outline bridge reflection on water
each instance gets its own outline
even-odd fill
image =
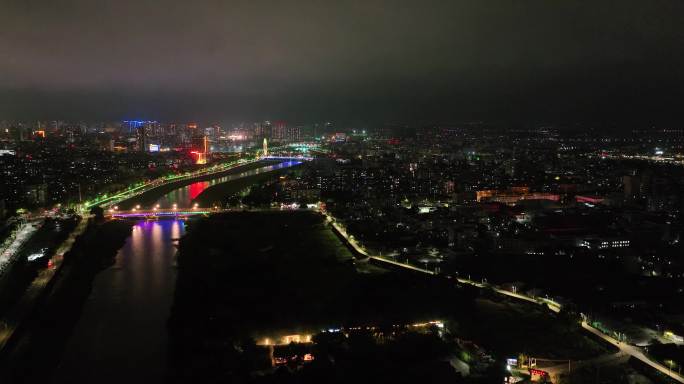
[[[198,181],[176,189],[162,196],[153,204],[149,206],[144,206],[136,205],[133,210],[121,211],[114,204],[105,212],[108,216],[126,218],[147,217],[151,218],[158,217],[180,217],[205,214],[210,213],[207,207],[197,207],[192,202],[203,192],[208,188],[220,184],[225,183],[244,178],[295,166],[301,164],[306,159],[292,158],[287,158],[287,161],[283,161],[278,163],[223,176],[208,180]]]
[[[175,207],[180,210],[188,208],[192,208],[192,203],[195,198],[208,188],[215,185],[232,181],[243,178],[294,166],[301,164],[302,160],[294,160],[290,159],[279,163],[224,176],[209,180],[195,182],[184,187],[175,190],[161,197],[154,205],[159,209],[171,209]],[[142,208],[152,210],[154,207],[142,207]]]
[[[88,383],[114,384],[128,381],[151,383],[162,382],[166,369],[167,333],[165,325],[172,305],[176,279],[175,262],[176,247],[173,242],[185,234],[185,223],[181,220],[163,220],[151,221],[141,220],[134,224],[130,237],[116,255],[114,265],[100,272],[93,282],[92,290],[82,311],[81,316],[70,337],[52,382],[57,384]]]

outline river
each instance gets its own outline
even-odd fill
[[[163,381],[166,364],[167,336],[166,322],[172,305],[176,279],[175,262],[176,249],[174,241],[185,234],[185,223],[181,220],[169,220],[147,221],[143,220],[135,223],[131,235],[116,256],[114,265],[99,273],[93,283],[93,287],[79,320],[66,346],[53,380],[54,383],[67,383],[84,382],[111,383],[134,382],[157,383]],[[192,200],[209,186],[264,172],[275,170],[299,164],[299,162],[285,162],[211,180],[199,182],[178,189],[162,197],[157,203],[164,205],[176,203],[179,208],[187,208]]]
[[[179,208],[191,208],[191,202],[205,190],[211,186],[250,176],[285,168],[300,164],[300,161],[288,161],[263,167],[253,169],[242,172],[236,174],[232,174],[218,178],[209,180],[196,182],[175,190],[162,197],[157,203],[163,209],[172,208],[174,203]]]

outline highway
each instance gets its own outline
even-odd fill
[[[0,251],[0,276],[4,270],[8,267],[24,245],[31,237],[40,226],[40,221],[38,222],[26,223],[21,225],[12,235],[10,235],[2,245]]]
[[[684,383],[684,377],[673,371],[666,366],[647,357],[639,347],[633,346],[617,340],[593,327],[584,321],[582,321],[582,329],[595,335],[618,348],[622,354],[631,356],[639,360],[671,378],[679,383]],[[327,222],[341,235],[356,252],[369,258],[411,270],[431,275],[436,275],[433,271],[428,270],[405,263],[401,263],[390,260],[383,257],[371,255],[354,239],[352,235],[348,235],[345,229],[327,212],[321,212],[325,216]],[[517,299],[537,304],[546,304],[551,311],[558,313],[562,308],[561,304],[547,298],[543,298],[533,297],[467,279],[457,278],[458,283],[466,284],[482,288],[488,287],[500,294]]]
[[[58,271],[63,261],[63,255],[71,249],[77,237],[81,235],[88,226],[89,218],[84,216],[77,226],[61,244],[57,248],[50,259],[51,266],[40,271],[14,307],[0,319],[0,350],[2,350],[7,342],[15,332],[16,328],[23,320],[33,308],[37,299]]]

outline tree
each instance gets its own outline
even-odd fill
[[[94,215],[97,220],[102,220],[104,217],[104,211],[101,207],[97,206],[95,206],[90,209],[90,214]]]

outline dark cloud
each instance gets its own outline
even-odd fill
[[[36,117],[104,119],[134,116],[187,119],[244,119],[278,115],[305,120],[328,117],[338,119],[541,119],[679,119],[684,82],[683,23],[684,1],[555,1],[541,0],[403,1],[399,0],[311,1],[61,0],[0,0],[0,118]]]

